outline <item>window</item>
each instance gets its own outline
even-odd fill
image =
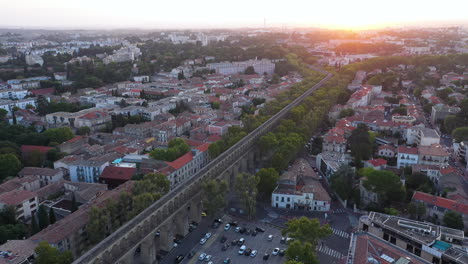
[[[290,202],[290,198],[288,196],[287,201],[288,202]]]
[[[279,197],[277,195],[276,197],[276,201],[279,201]]]
[[[284,197],[281,197],[281,202],[284,202]]]

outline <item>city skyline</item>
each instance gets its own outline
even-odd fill
[[[0,19],[0,27],[63,29],[110,29],[131,28],[152,29],[171,28],[175,29],[186,28],[229,28],[252,27],[317,27],[339,29],[370,29],[397,26],[437,26],[466,24],[468,20],[464,12],[468,7],[468,3],[460,0],[447,0],[441,5],[439,1],[405,1],[401,0],[393,1],[391,6],[385,6],[383,1],[378,4],[371,0],[345,1],[336,0],[316,3],[301,0],[293,1],[281,5],[276,2],[239,0],[235,5],[227,5],[211,0],[206,0],[199,2],[181,0],[176,2],[151,2],[143,0],[135,0],[130,3],[121,0],[113,1],[94,1],[86,0],[75,3],[52,0],[37,1],[27,0],[21,0],[2,4],[4,14]]]

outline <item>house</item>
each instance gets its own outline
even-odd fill
[[[410,145],[414,144],[422,146],[429,146],[433,144],[439,144],[440,142],[440,136],[438,132],[436,130],[424,127],[414,126],[406,129],[405,130],[405,134],[404,132],[403,136],[406,140],[406,145]]]
[[[377,159],[375,159],[364,161],[364,167],[369,167],[373,168],[377,170],[381,170],[386,168],[387,164],[387,162],[385,159],[379,158]]]
[[[36,255],[35,250],[39,243],[29,240],[9,240],[0,246],[0,251],[2,254],[0,257],[0,264],[24,264],[35,263]]]
[[[468,224],[468,204],[454,200],[449,199],[442,197],[433,195],[418,191],[413,194],[412,201],[417,202],[424,204],[426,207],[426,216],[435,218],[441,221],[444,217],[445,213],[449,211],[454,211],[462,215],[463,221],[466,227]]]
[[[306,160],[302,159],[297,159],[292,166],[287,172],[283,173],[277,183],[278,184],[272,194],[272,207],[279,208],[291,209],[309,211],[330,211],[331,198],[321,184],[318,177]]]
[[[79,150],[85,145],[88,144],[88,137],[82,136],[75,136],[75,137],[57,146],[60,151],[62,152],[69,153],[69,154]]]
[[[62,170],[58,169],[43,168],[31,167],[24,167],[18,174],[19,177],[23,177],[32,176],[37,177],[40,181],[40,183],[41,187],[49,184],[50,183],[57,182],[63,179],[64,174]]]
[[[212,124],[208,125],[208,133],[210,134],[214,134],[222,136],[226,134],[228,131],[229,127],[233,126],[232,125],[225,121],[221,121],[219,122],[214,123],[216,124]]]
[[[88,127],[92,130],[90,131],[95,131],[106,127],[106,123],[108,123],[112,121],[111,115],[103,111],[94,111],[78,117],[75,119],[74,124],[76,128],[84,127]]]
[[[378,156],[390,158],[392,158],[396,156],[396,148],[391,145],[385,144],[378,147]]]
[[[209,143],[206,143],[194,148],[190,151],[177,159],[171,162],[165,162],[170,168],[170,173],[166,174],[171,183],[171,186],[174,186],[186,180],[192,176],[207,164],[209,160],[208,151]]]
[[[123,167],[111,166],[107,166],[99,177],[99,182],[105,184],[107,184],[109,188],[115,188],[120,185],[130,180],[131,180],[132,176],[136,174],[137,170],[136,168]]]
[[[432,107],[431,116],[431,120],[432,124],[438,123],[444,120],[446,116],[451,115],[455,115],[462,110],[461,109],[460,107],[452,106],[439,105],[435,105]]]
[[[442,167],[447,166],[448,164],[449,159],[450,155],[446,149],[442,146],[438,144],[432,144],[434,145],[426,146],[419,146],[418,149],[419,159],[418,157],[419,162],[417,163],[424,165],[434,165]]]
[[[12,206],[16,211],[16,219],[22,221],[26,221],[29,219],[37,212],[39,204],[38,203],[38,199],[36,193],[28,190],[24,190],[18,189],[20,190],[16,190],[5,192],[0,194],[0,210],[8,206]]]
[[[398,148],[397,161],[397,168],[410,167],[414,164],[418,164],[419,158],[418,152],[418,148],[415,148],[403,146],[399,146]]]
[[[73,162],[68,165],[69,168],[70,180],[74,182],[82,182],[95,183],[99,182],[99,178],[103,171],[105,167],[109,166],[109,162],[100,160],[77,160]]]
[[[32,154],[33,155],[35,153],[39,153],[44,161],[45,159],[48,151],[49,151],[53,149],[52,147],[40,146],[26,145],[22,145],[20,148],[21,153],[23,161],[24,160],[28,160]]]
[[[346,151],[347,141],[345,137],[345,132],[343,129],[337,128],[333,128],[326,133],[323,138],[322,149],[322,151],[327,152],[332,152],[345,153]]]

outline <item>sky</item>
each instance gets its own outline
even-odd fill
[[[237,0],[231,1],[219,0],[57,0],[0,0],[0,27],[96,29],[133,28],[151,29],[174,28],[222,28],[263,27],[265,18],[267,27],[313,27],[355,29],[363,29],[393,26],[427,25],[432,26],[468,23],[468,0],[319,0]]]

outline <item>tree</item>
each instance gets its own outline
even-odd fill
[[[355,174],[355,169],[348,165],[344,165],[339,167],[339,168],[331,177],[331,186],[334,191],[339,195],[341,199],[347,200],[352,199],[354,190],[353,189]]]
[[[311,219],[304,217],[299,218],[295,218],[290,220],[285,224],[286,228],[282,230],[282,235],[291,237],[303,243],[309,243],[315,248],[319,239],[325,238],[332,234],[332,230],[328,224],[321,226],[319,220],[315,218]]]
[[[373,143],[370,139],[369,130],[367,126],[363,124],[359,124],[357,128],[353,131],[348,139],[348,143],[351,150],[351,154],[356,158],[362,160],[368,160],[372,156],[373,148]]]
[[[47,213],[46,207],[44,205],[40,205],[38,211],[38,220],[40,230],[44,229],[45,228],[49,225],[49,217]]]
[[[87,126],[82,126],[84,127],[80,127],[77,132],[78,135],[89,135],[91,131],[91,129]]]
[[[255,70],[253,66],[248,66],[244,72],[244,74],[249,75],[256,74]]]
[[[382,171],[371,168],[362,168],[359,172],[364,178],[363,185],[366,189],[375,193],[378,194],[379,204],[385,206],[394,202],[402,201],[404,199],[406,192],[404,187],[401,182],[399,177],[392,172],[383,170]]]
[[[43,241],[39,243],[38,247],[36,247],[35,251],[37,255],[36,262],[38,264],[69,264],[73,262],[73,257],[71,252],[69,251],[60,252],[57,248],[50,246],[47,242]]]
[[[48,129],[43,133],[49,140],[49,142],[56,142],[60,144],[73,138],[74,136],[73,131],[68,127],[63,127],[59,128],[52,128]]]
[[[135,183],[132,190],[134,195],[138,195],[146,193],[159,193],[161,196],[169,192],[170,188],[170,182],[164,174],[158,173],[157,174],[153,173],[149,173],[149,174],[144,175],[142,180],[135,182]]]
[[[296,240],[296,241],[291,242],[286,251],[286,255],[288,260],[287,264],[292,262],[292,263],[315,264],[319,264],[318,260],[316,256],[315,249],[310,242],[302,243],[301,242]]]
[[[463,220],[462,215],[454,211],[450,211],[446,212],[443,218],[444,225],[450,228],[452,228],[462,230],[464,229],[464,224]]]
[[[169,141],[169,144],[167,149],[157,148],[159,149],[154,149],[150,154],[150,155],[153,159],[167,161],[173,161],[190,151],[190,147],[184,140],[179,138],[176,138]]]
[[[465,141],[468,140],[468,126],[464,126],[466,127],[459,127],[453,130],[452,135],[452,136],[456,141],[457,142]]]
[[[426,206],[422,203],[417,202],[413,202],[408,205],[408,212],[412,218],[416,217],[419,222],[420,218],[426,214]]]
[[[443,123],[444,127],[444,128],[446,132],[447,133],[451,134],[454,129],[456,128],[457,124],[456,125],[457,120],[456,116],[452,115],[447,115],[449,116],[446,116]]]
[[[226,181],[213,180],[209,180],[203,183],[203,206],[206,211],[208,215],[214,216],[218,210],[225,207],[227,203],[225,197],[228,190],[228,185]]]
[[[279,175],[277,171],[273,168],[261,168],[256,174],[256,175],[259,179],[259,181],[257,187],[258,191],[262,193],[267,197],[271,197],[271,195],[275,188],[276,188],[277,182],[280,176]]]
[[[8,111],[4,109],[0,109],[0,120],[5,120],[6,117],[8,113]]]
[[[51,225],[55,223],[56,222],[56,218],[55,213],[53,208],[51,207],[49,211],[49,222]]]
[[[220,109],[220,103],[218,102],[212,102],[211,104],[211,108],[214,109]]]
[[[106,237],[107,233],[107,226],[109,222],[109,219],[105,208],[100,208],[93,206],[90,210],[89,215],[89,219],[86,225],[86,230],[88,237],[89,241],[93,244],[97,243]]]
[[[0,157],[0,179],[2,180],[7,177],[10,176],[16,176],[16,175],[19,171],[21,169],[22,165],[20,161],[15,154],[1,154]]]
[[[269,132],[261,137],[258,143],[261,152],[263,153],[267,153],[271,151],[273,151],[277,148],[279,143],[275,133]]]
[[[256,197],[258,192],[257,187],[260,180],[258,176],[245,173],[241,173],[236,176],[235,181],[235,188],[249,219],[255,216],[256,210]]]
[[[49,103],[46,98],[42,95],[38,95],[37,100],[37,110],[39,114],[43,116],[49,113]]]
[[[422,173],[415,173],[408,175],[406,179],[405,185],[407,189],[408,195],[414,191],[417,190],[417,191],[421,191],[427,193],[434,193],[436,189],[432,180],[426,175]]]
[[[344,109],[340,112],[339,117],[340,118],[342,118],[352,116],[356,113],[355,112],[352,108],[348,108]]]

